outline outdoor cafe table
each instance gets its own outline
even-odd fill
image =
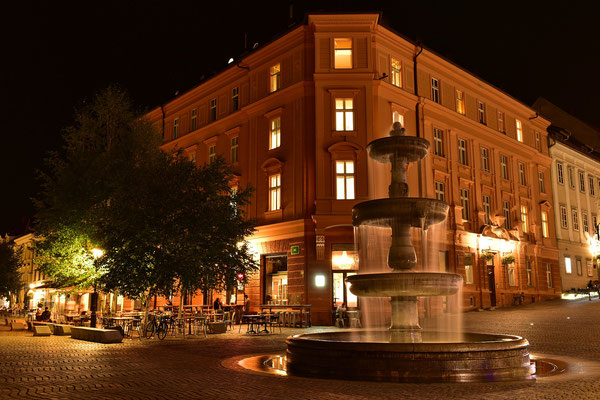
[[[239,330],[240,332],[244,321],[247,325],[247,329],[246,333],[253,333],[258,334],[264,332],[269,333],[267,326],[269,319],[270,315],[266,314],[252,314],[248,315],[243,315]],[[260,330],[260,326],[264,324],[264,329]],[[256,325],[256,331],[255,329],[254,325]]]
[[[312,305],[295,304],[262,304],[259,306],[261,311],[268,310],[270,314],[274,310],[279,310],[286,311],[284,310],[300,311],[301,317],[303,319],[306,311],[307,313],[307,326],[310,327],[311,323],[310,313]]]

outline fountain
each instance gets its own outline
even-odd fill
[[[353,210],[353,225],[391,227],[392,240],[387,263],[392,272],[376,273],[360,273],[347,278],[352,293],[360,297],[389,297],[391,304],[391,326],[387,329],[354,330],[296,335],[287,339],[287,373],[303,376],[316,376],[329,378],[411,382],[455,382],[533,379],[527,340],[518,336],[428,331],[422,330],[419,323],[418,298],[426,296],[448,296],[456,294],[462,283],[462,276],[452,273],[415,271],[417,259],[410,235],[411,227],[420,228],[424,233],[429,226],[440,223],[446,218],[449,206],[445,202],[434,199],[408,197],[409,192],[406,178],[407,164],[418,161],[427,155],[429,142],[422,138],[407,136],[399,123],[395,123],[389,136],[372,141],[367,148],[370,157],[379,162],[391,164],[391,181],[388,198],[367,201],[357,204]]]

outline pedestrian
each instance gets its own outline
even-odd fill
[[[250,312],[250,301],[248,295],[245,294],[244,297],[244,314],[249,314]]]

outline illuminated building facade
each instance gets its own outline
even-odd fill
[[[560,274],[564,290],[585,288],[590,280],[598,280],[598,272],[596,258],[600,253],[600,244],[596,233],[600,209],[600,132],[560,109],[543,98],[536,100],[534,108],[553,123],[549,128],[549,152],[552,159],[552,187],[557,244],[559,251]]]
[[[437,244],[425,258],[446,270],[459,272],[466,279],[463,292],[465,309],[513,304],[522,292],[528,302],[556,297],[561,291],[555,237],[550,178],[551,161],[546,141],[548,121],[535,115],[535,111],[427,49],[418,46],[379,24],[377,14],[309,15],[306,23],[236,61],[226,70],[147,114],[163,132],[165,149],[179,148],[195,163],[205,163],[218,153],[234,164],[239,186],[251,185],[256,189],[248,214],[259,222],[251,241],[262,268],[245,289],[253,308],[267,300],[311,305],[314,324],[332,323],[332,307],[345,301],[350,308],[358,302],[346,289],[343,278],[358,271],[357,256],[353,246],[352,208],[357,202],[387,196],[390,169],[368,159],[365,146],[372,140],[387,135],[393,122],[400,121],[410,134],[424,137],[431,142],[430,156],[409,171],[410,196],[437,197],[451,204],[448,221],[428,233],[428,240]],[[420,249],[420,235],[412,234],[416,249]],[[444,306],[427,303],[426,310]],[[513,256],[514,262],[501,264]]]

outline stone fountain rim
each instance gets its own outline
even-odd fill
[[[397,270],[399,271],[364,273],[359,273],[355,275],[351,275],[346,278],[349,281],[378,280],[382,278],[386,280],[390,280],[390,278],[398,278],[402,276],[402,278],[413,279],[416,277],[425,279],[448,278],[462,279],[462,275],[450,272],[439,272],[423,271],[405,270],[407,271]]]

